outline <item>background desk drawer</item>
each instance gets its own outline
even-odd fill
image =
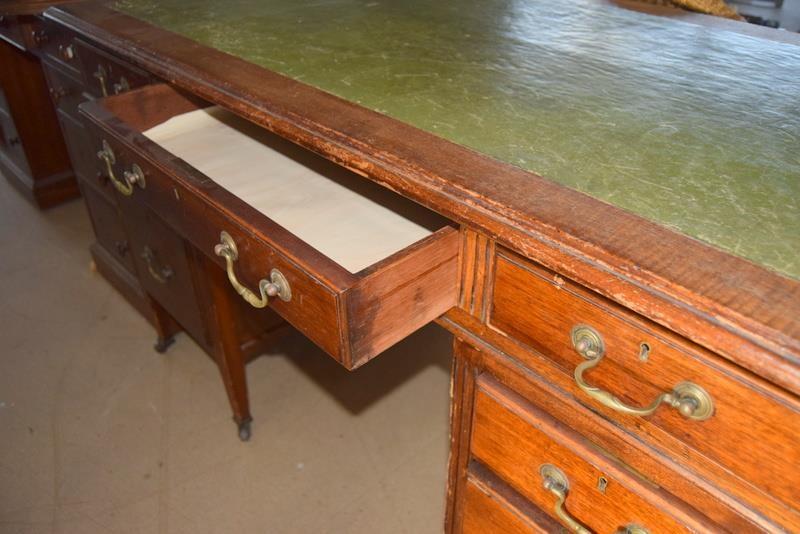
[[[797,430],[800,426],[800,413],[796,399],[762,383],[707,352],[669,333],[647,321],[524,259],[501,251],[498,255],[488,324],[493,331],[506,335],[534,351],[561,371],[572,395],[585,405],[641,436],[658,448],[670,450],[672,456],[715,476],[726,487],[757,502],[759,508],[769,507],[790,523],[797,520],[796,512],[790,512],[782,505],[766,500],[748,484],[730,477],[730,471],[796,509],[800,470],[786,467],[800,464],[800,449],[797,445]],[[714,406],[701,421],[681,415],[679,407],[664,402],[647,415],[627,414],[625,406],[639,408],[648,406],[663,393],[673,392],[687,382],[700,386],[712,400]],[[583,357],[573,341],[573,333],[586,332],[587,326],[602,339],[601,359]],[[574,374],[580,364],[588,365],[590,360],[598,364],[582,373],[583,388],[579,387]]]
[[[94,97],[102,97],[124,93],[128,91],[151,83],[152,79],[147,73],[77,38],[75,42],[76,50],[80,63],[86,89]]]
[[[357,367],[454,306],[457,298],[459,233],[445,220],[347,171],[360,195],[361,188],[368,186],[415,212],[422,211],[429,229],[427,236],[357,272],[349,271],[270,218],[146,137],[142,133],[174,116],[203,108],[206,104],[164,85],[157,85],[83,105],[82,109],[93,126],[98,151],[106,144],[115,154],[110,169],[119,180],[138,167],[143,178],[121,195],[150,206],[175,230],[229,273],[233,286],[252,303],[258,304],[258,287],[268,287],[275,271],[281,275],[280,288],[290,288],[269,298],[269,306],[348,368]],[[344,169],[306,151],[300,151],[313,161],[303,163],[324,174],[332,167],[340,174]],[[238,250],[226,258],[219,248],[223,231]],[[311,219],[316,207],[303,205]],[[282,146],[281,150],[293,152],[300,149]]]
[[[63,69],[69,72],[72,76],[81,77],[80,66],[73,34],[69,30],[50,21],[37,19],[30,41],[34,43],[36,53],[48,61],[56,63]]]
[[[537,507],[565,526],[575,528],[578,524],[595,532],[619,532],[632,525],[646,528],[652,534],[659,532],[675,533],[689,530],[674,518],[661,511],[659,505],[670,497],[663,494],[656,496],[658,489],[644,482],[622,477],[618,466],[614,471],[600,454],[584,457],[589,447],[578,437],[484,374],[479,379],[475,398],[470,447],[471,456],[508,484]]]

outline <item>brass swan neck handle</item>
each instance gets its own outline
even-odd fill
[[[588,395],[605,406],[619,412],[635,416],[647,416],[655,412],[661,405],[665,404],[678,410],[680,414],[689,419],[700,421],[710,418],[714,411],[713,401],[710,395],[701,387],[693,382],[685,381],[679,383],[673,387],[672,391],[661,393],[648,405],[643,407],[638,407],[627,404],[609,392],[587,383],[584,377],[584,373],[600,364],[605,354],[605,345],[602,337],[597,330],[590,326],[581,324],[574,326],[571,332],[571,339],[574,348],[586,361],[579,364],[574,371],[574,379],[579,388]]]
[[[269,280],[263,278],[259,282],[259,295],[245,286],[239,281],[234,269],[234,265],[239,256],[237,247],[233,239],[227,232],[223,231],[220,236],[220,243],[215,246],[214,251],[216,255],[225,259],[228,278],[233,288],[247,303],[256,308],[263,308],[267,306],[270,298],[277,297],[287,302],[291,299],[291,289],[289,283],[282,273],[276,269],[272,269]]]

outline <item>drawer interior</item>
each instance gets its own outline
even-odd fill
[[[213,106],[178,114],[143,132],[145,136],[181,159],[352,273],[356,273],[425,238],[446,224],[445,220],[436,214],[354,173],[288,141],[218,106]]]

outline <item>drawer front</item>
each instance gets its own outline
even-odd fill
[[[594,532],[617,532],[633,526],[645,527],[649,533],[670,533],[688,531],[677,520],[660,510],[663,501],[655,501],[657,488],[623,475],[619,467],[614,468],[599,453],[590,458],[583,457],[590,446],[581,439],[565,430],[564,426],[550,419],[532,405],[514,395],[490,378],[480,377],[475,397],[470,448],[471,456],[496,474],[537,507],[565,526],[575,528],[579,525]]]
[[[471,477],[467,482],[464,492],[463,501],[461,532],[465,534],[484,534],[491,533],[516,534],[546,533],[554,531],[536,524],[511,505],[499,494],[482,481]]]
[[[82,191],[94,229],[97,242],[101,247],[130,273],[135,274],[136,270],[130,243],[117,208],[91,187],[83,187]]]
[[[718,361],[714,356],[611,304],[571,282],[513,255],[500,252],[497,257],[489,323],[492,328],[535,350],[565,374],[573,395],[589,408],[641,435],[658,447],[667,448],[697,468],[709,470],[714,463],[734,473],[791,507],[797,507],[797,488],[800,483],[800,470],[790,466],[800,465],[800,451],[796,439],[800,416],[796,402]],[[594,347],[593,335],[602,340],[602,357],[583,356],[578,350]],[[710,398],[713,405],[701,419],[686,416],[697,414],[697,400],[702,404]],[[672,393],[673,400],[688,395],[671,405],[667,397],[660,405],[652,406],[662,393]],[[648,416],[626,413],[627,407],[654,409]],[[575,371],[581,363],[585,369],[578,384]],[[687,390],[687,383],[699,386],[703,392]],[[746,492],[749,485],[738,484]],[[580,347],[582,338],[588,346]]]
[[[80,76],[80,67],[73,38],[74,34],[63,27],[51,21],[47,21],[37,17],[25,16],[22,23],[18,26],[25,48],[30,52],[45,60],[56,62],[64,69],[69,71],[75,76]]]
[[[54,62],[61,68],[68,72],[75,77],[81,78],[81,71],[77,48],[75,43],[74,34],[65,28],[51,21],[44,20],[38,22],[36,30],[39,36],[39,41],[36,45],[35,51],[46,61]]]
[[[61,111],[70,115],[74,118],[78,120],[78,106],[86,99],[83,93],[83,83],[72,74],[60,67],[49,61],[44,61],[42,65],[47,82],[50,95],[56,108]]]
[[[175,115],[197,109],[198,102],[165,85],[155,85],[122,95],[84,104],[82,110],[91,126],[96,152],[108,146],[114,154],[111,171],[122,185],[119,195],[148,206],[164,218],[165,222],[222,268],[227,269],[232,283],[240,293],[252,293],[248,298],[259,300],[259,287],[276,276],[281,287],[288,287],[291,293],[269,299],[269,306],[347,368],[356,367],[442,314],[455,304],[458,288],[457,272],[459,235],[453,228],[444,225],[440,230],[358,274],[350,273],[272,220],[142,135],[142,131]],[[230,262],[218,253],[222,231],[228,234],[237,251]],[[142,177],[126,192],[123,180],[126,170],[131,177],[135,168]]]
[[[131,254],[135,262],[142,288],[169,312],[174,319],[202,345],[208,345],[203,324],[201,311],[197,303],[193,274],[189,263],[186,245],[183,239],[150,210],[136,202],[121,200],[119,204],[125,227],[130,239]]]
[[[121,94],[133,89],[146,85],[151,82],[151,78],[148,74],[128,63],[105,52],[77,38],[75,42],[76,50],[80,63],[86,91],[96,98]]]

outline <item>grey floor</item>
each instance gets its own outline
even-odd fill
[[[288,336],[275,350],[248,365],[251,406],[255,421],[252,442],[239,443],[216,366],[183,334],[164,356],[151,350],[155,335],[147,323],[102,279],[89,270],[90,226],[81,201],[42,213],[33,209],[0,177],[0,533],[414,533],[442,532],[446,472],[450,337],[437,327],[428,327],[355,373],[346,372],[297,333]]]

